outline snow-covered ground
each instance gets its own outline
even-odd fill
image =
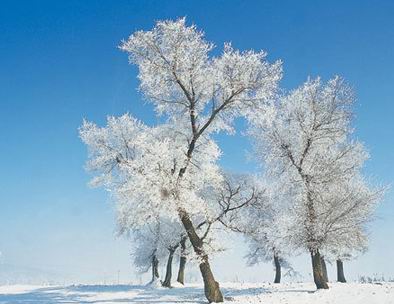
[[[0,286],[0,303],[139,303],[154,304],[185,303],[189,304],[198,303],[206,303],[201,285],[195,285],[170,289],[158,288],[150,288],[143,286],[115,285],[101,285],[53,286],[8,285],[10,286]],[[372,284],[362,284],[352,283],[346,284],[334,283],[330,284],[331,288],[327,290],[315,291],[314,285],[310,283],[296,283],[275,285],[266,283],[258,284],[232,283],[221,284],[227,303],[237,304],[241,303],[292,304],[335,304],[339,303],[354,304],[394,304],[394,283]]]

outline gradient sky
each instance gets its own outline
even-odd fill
[[[5,276],[11,283],[30,275],[37,281],[55,277],[60,281],[85,282],[107,282],[115,279],[119,269],[122,282],[133,278],[128,242],[114,237],[113,208],[105,192],[87,187],[89,176],[83,169],[88,153],[78,137],[78,128],[84,118],[103,124],[107,115],[119,115],[129,111],[148,123],[156,122],[151,106],[144,104],[137,90],[136,68],[127,64],[127,55],[116,49],[120,42],[136,30],[152,28],[155,20],[186,16],[189,23],[194,22],[219,49],[228,40],[238,49],[265,49],[269,54],[269,60],[283,59],[284,65],[284,78],[281,83],[282,88],[293,89],[311,76],[321,75],[325,79],[337,74],[346,78],[356,91],[357,97],[355,124],[357,137],[365,143],[371,155],[364,172],[377,183],[390,184],[394,179],[394,106],[393,99],[394,77],[394,1],[183,1],[12,1],[2,0],[0,4],[0,250],[2,254],[0,265],[0,284]],[[377,212],[377,219],[371,226],[370,251],[347,267],[349,277],[356,279],[359,275],[376,273],[394,277],[394,220],[393,192],[389,191]],[[238,241],[225,257],[214,261],[214,267],[221,280],[244,280],[271,279],[271,265],[244,270],[245,247]],[[254,170],[254,164],[246,162],[247,140],[238,135],[230,137],[219,136],[219,141],[224,151],[222,163],[225,168],[237,171]],[[295,266],[307,276],[310,272],[309,259],[302,256],[294,259]]]

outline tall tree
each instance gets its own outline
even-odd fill
[[[282,190],[283,200],[288,200],[291,220],[291,242],[294,247],[306,250],[311,254],[314,281],[317,288],[328,288],[321,261],[321,251],[334,245],[341,247],[348,246],[349,238],[362,234],[364,223],[370,219],[379,191],[372,189],[360,176],[360,169],[368,156],[361,144],[351,138],[352,130],[350,123],[352,115],[351,106],[353,102],[353,93],[341,78],[337,77],[324,84],[320,79],[309,80],[301,87],[278,99],[276,116],[272,124],[265,124],[257,120],[255,129],[251,131],[254,136],[257,155],[267,168],[268,174],[276,180]]]
[[[172,174],[176,180],[169,192],[175,210],[187,233],[195,252],[200,259],[199,267],[204,281],[205,295],[210,302],[223,302],[223,297],[211,270],[208,253],[204,247],[204,243],[198,234],[192,216],[197,211],[208,214],[206,206],[198,196],[198,189],[194,189],[195,197],[185,196],[183,187],[187,181],[197,182],[199,178],[195,173],[198,162],[197,153],[211,142],[210,133],[221,131],[233,132],[233,119],[243,115],[249,118],[257,112],[263,113],[276,90],[278,81],[281,77],[281,63],[269,64],[265,59],[266,54],[262,52],[256,53],[252,51],[242,52],[236,51],[227,43],[221,56],[216,58],[208,58],[213,45],[205,41],[203,33],[194,26],[187,26],[184,18],[176,21],[159,21],[151,31],[138,31],[121,44],[121,49],[129,53],[130,61],[139,67],[140,88],[149,102],[153,103],[158,114],[164,115],[180,134],[183,141],[182,154],[176,158]],[[210,175],[212,172],[200,167],[199,171],[205,175],[204,180],[216,180],[217,176]]]

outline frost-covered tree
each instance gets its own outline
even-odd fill
[[[202,146],[197,148],[194,154],[193,164],[180,182],[175,175],[178,164],[178,158],[184,155],[182,148],[184,143],[182,134],[175,130],[168,123],[157,127],[149,127],[127,114],[120,117],[109,117],[105,127],[99,127],[92,123],[85,121],[80,130],[80,135],[83,141],[88,145],[90,158],[87,168],[97,173],[92,182],[94,186],[100,185],[109,189],[117,204],[117,218],[120,234],[139,229],[143,227],[155,225],[163,220],[175,222],[180,221],[177,211],[182,202],[173,199],[173,191],[180,191],[184,200],[195,202],[194,209],[190,207],[189,216],[191,220],[196,223],[195,231],[204,248],[205,252],[213,252],[218,250],[218,244],[214,244],[211,233],[213,225],[218,223],[223,216],[241,207],[229,202],[224,210],[218,195],[225,184],[223,176],[215,162],[219,154],[219,150],[213,141],[202,141]],[[170,252],[169,260],[172,260],[173,252],[177,247],[180,240],[179,233],[161,233],[160,241],[166,234],[176,236],[176,242],[167,248]],[[156,262],[157,254],[152,257]],[[156,250],[158,241],[154,241],[155,245]],[[183,264],[180,271],[181,277]]]
[[[375,204],[383,195],[385,187],[376,187],[374,188],[367,186],[367,182],[359,175],[348,181],[341,184],[341,187],[336,187],[336,192],[332,195],[333,200],[337,200],[342,207],[343,214],[336,214],[338,223],[335,226],[338,232],[330,234],[326,246],[326,251],[330,260],[336,261],[337,271],[337,280],[340,282],[346,282],[344,272],[343,261],[350,260],[356,258],[359,253],[363,253],[367,250],[368,242],[367,224],[373,219],[373,213]],[[355,208],[355,206],[364,206],[364,208]]]
[[[268,261],[273,263],[275,270],[275,283],[280,283],[281,277],[281,268],[283,267],[292,273],[292,268],[286,259],[289,250],[287,236],[289,232],[288,229],[286,206],[278,201],[281,197],[275,194],[281,189],[273,189],[274,184],[270,185],[264,177],[248,176],[233,176],[224,195],[229,200],[237,200],[243,202],[249,202],[244,208],[228,217],[223,218],[224,225],[232,231],[243,234],[249,245],[249,252],[246,257],[249,266]],[[247,197],[253,197],[252,201],[248,201]],[[254,191],[253,196],[249,192]]]
[[[266,206],[258,204],[257,207],[252,206],[248,209],[247,220],[250,221],[249,229],[244,232],[249,245],[249,252],[247,256],[248,265],[254,265],[263,262],[272,262],[275,270],[275,276],[274,283],[280,283],[282,274],[282,267],[292,272],[292,268],[287,260],[287,256],[289,255],[289,248],[287,239],[289,232],[286,221],[287,215],[283,210],[279,210],[278,206],[272,205],[271,201],[270,205]]]
[[[140,88],[147,100],[154,105],[157,113],[166,117],[170,125],[179,133],[175,144],[177,153],[172,152],[171,162],[160,168],[171,174],[167,176],[168,186],[159,193],[168,200],[163,204],[163,197],[159,202],[178,216],[186,231],[196,254],[200,258],[199,265],[204,282],[206,298],[211,302],[222,302],[223,298],[218,284],[214,278],[209,262],[208,253],[193,221],[193,215],[198,214],[206,216],[208,221],[211,214],[211,207],[201,197],[200,192],[205,184],[220,183],[222,178],[214,163],[219,155],[218,150],[210,135],[215,132],[223,131],[234,132],[232,120],[241,116],[250,118],[258,112],[261,119],[266,119],[260,115],[269,113],[269,100],[275,94],[277,83],[281,77],[281,62],[270,64],[265,60],[266,53],[252,51],[240,52],[232,48],[229,44],[225,45],[223,52],[219,57],[213,58],[208,54],[214,46],[203,39],[205,35],[194,26],[187,26],[184,18],[176,21],[159,21],[151,31],[138,31],[121,44],[121,49],[129,53],[130,62],[137,65],[139,69]],[[138,187],[133,182],[133,189],[139,193]],[[142,187],[149,187],[152,192],[152,184],[146,185]]]
[[[113,117],[108,118],[107,126],[101,128],[91,123],[85,121],[80,130],[81,139],[88,145],[90,153],[89,169],[98,173],[92,181],[93,185],[103,186],[110,190],[112,195],[117,202],[117,221],[120,234],[143,230],[151,231],[152,237],[144,239],[144,243],[150,240],[152,244],[144,244],[143,248],[151,247],[155,250],[163,249],[169,251],[171,256],[185,235],[184,229],[180,224],[178,217],[168,206],[169,192],[174,182],[170,177],[176,165],[176,155],[182,153],[175,144],[177,134],[167,124],[154,128],[146,126],[127,114],[117,118]],[[206,145],[204,157],[212,154],[209,150],[212,146]],[[185,187],[194,188],[191,183],[185,183]],[[157,265],[157,253],[152,256]],[[215,157],[215,147],[213,147],[213,157]],[[209,164],[205,163],[205,168],[209,169]]]
[[[248,266],[253,266],[262,262],[271,262],[274,268],[275,273],[274,282],[276,284],[281,282],[283,276],[294,277],[299,275],[294,269],[290,263],[288,259],[289,253],[281,251],[276,247],[269,247],[270,240],[264,239],[264,236],[271,236],[262,234],[257,238],[247,237],[247,241],[249,245],[249,251],[246,257]],[[284,274],[282,270],[285,270]]]
[[[329,288],[323,273],[320,251],[332,247],[347,247],[350,243],[359,241],[358,235],[363,235],[365,221],[370,219],[372,211],[377,200],[379,191],[373,189],[365,182],[360,182],[360,169],[368,156],[361,143],[351,139],[352,129],[350,125],[352,113],[353,94],[341,78],[337,77],[323,84],[320,79],[308,80],[304,85],[278,100],[276,116],[271,124],[256,122],[257,127],[252,132],[255,140],[257,156],[261,159],[269,174],[278,184],[285,199],[289,201],[289,215],[291,219],[291,242],[294,247],[306,250],[311,254],[314,280],[317,288]],[[361,196],[354,196],[359,192]]]
[[[133,248],[132,255],[134,259],[134,264],[139,272],[147,272],[151,267],[152,271],[152,279],[151,283],[156,283],[159,278],[159,273],[158,269],[159,261],[167,259],[166,270],[164,279],[162,282],[162,286],[167,287],[171,287],[172,269],[172,263],[175,252],[182,243],[185,247],[186,245],[185,233],[183,227],[178,222],[163,218],[157,217],[155,223],[150,223],[137,229],[127,232],[132,236],[133,244]],[[122,227],[125,231],[127,228]]]
[[[174,221],[162,220],[160,226],[160,236],[159,241],[161,242],[161,246],[167,249],[168,256],[167,260],[165,277],[163,283],[162,281],[162,286],[167,287],[171,287],[172,271],[172,265],[175,252],[179,248],[181,243],[185,238],[185,232],[178,220]]]
[[[152,275],[151,279],[150,284],[156,284],[160,278],[159,271],[159,259],[164,258],[165,251],[159,249],[159,225],[148,225],[144,227],[131,233],[132,240],[133,244],[133,249],[131,254],[133,258],[133,262],[134,266],[139,273],[144,273],[151,269]]]

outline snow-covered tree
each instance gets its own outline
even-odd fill
[[[209,53],[213,45],[204,40],[204,34],[193,26],[187,26],[184,18],[176,21],[159,21],[151,31],[138,31],[121,44],[121,49],[129,53],[130,62],[137,65],[139,69],[140,89],[146,97],[155,107],[157,113],[166,117],[170,126],[178,133],[175,140],[167,141],[167,149],[171,149],[170,153],[171,157],[164,156],[164,160],[171,162],[160,165],[160,170],[167,172],[167,186],[158,191],[154,191],[152,183],[137,184],[133,181],[130,185],[140,197],[137,201],[147,201],[144,192],[139,190],[140,186],[161,194],[154,201],[166,206],[167,211],[177,214],[187,232],[195,253],[200,259],[199,266],[204,282],[206,298],[211,302],[223,302],[223,297],[211,270],[207,251],[193,221],[193,215],[198,214],[203,215],[209,220],[211,208],[201,197],[201,191],[207,183],[213,185],[221,182],[221,176],[215,164],[220,152],[210,136],[213,132],[223,131],[234,132],[232,120],[241,116],[250,118],[259,113],[262,120],[270,115],[261,115],[271,113],[269,101],[276,92],[277,84],[281,76],[281,62],[270,64],[265,60],[266,53],[249,51],[241,52],[233,49],[229,44],[225,45],[222,55],[216,58],[209,57]],[[154,149],[153,155],[155,159],[159,150],[150,146],[146,155]],[[148,175],[156,174],[157,169],[152,171],[144,167]],[[126,186],[124,195],[132,190]],[[133,207],[136,211],[140,209]]]
[[[279,208],[278,204],[272,201],[268,202],[270,203],[265,202],[256,206],[250,206],[247,211],[246,218],[249,222],[249,230],[245,230],[245,236],[249,244],[249,252],[247,256],[248,265],[254,265],[263,262],[272,262],[275,270],[275,276],[274,283],[281,283],[282,267],[290,271],[293,271],[287,259],[289,254],[288,237],[289,231],[286,220],[288,215]]]
[[[289,202],[289,215],[291,219],[291,242],[294,247],[306,250],[311,254],[314,279],[317,288],[328,288],[323,272],[320,252],[331,247],[347,247],[349,243],[362,241],[364,223],[369,220],[378,197],[379,190],[373,189],[359,178],[362,165],[368,156],[362,144],[351,138],[352,130],[350,123],[352,115],[351,108],[353,101],[353,94],[341,78],[337,77],[323,84],[320,79],[308,80],[304,85],[278,100],[276,108],[276,115],[271,125],[256,120],[256,127],[251,131],[255,140],[257,155],[264,165],[268,173],[278,184],[282,194]]]
[[[187,201],[196,202],[195,209],[190,208],[189,216],[196,224],[195,229],[199,235],[199,239],[204,245],[204,250],[211,253],[220,249],[212,236],[212,226],[218,223],[223,216],[239,208],[231,200],[224,211],[220,199],[220,191],[225,185],[225,180],[215,161],[220,153],[213,141],[200,141],[204,144],[196,149],[192,166],[181,182],[174,177],[178,165],[177,160],[182,154],[182,135],[168,124],[161,125],[157,127],[148,127],[127,114],[117,118],[109,116],[106,127],[99,127],[92,123],[85,121],[80,130],[81,139],[88,145],[90,154],[89,169],[96,172],[97,176],[92,181],[93,185],[102,185],[108,189],[117,202],[117,220],[120,234],[146,227],[153,226],[162,221],[176,223],[179,219],[176,209],[183,203],[173,199],[172,192],[177,191],[182,191],[182,197]],[[176,242],[165,247],[170,251],[169,261],[180,244],[182,248],[180,232],[174,233],[159,233],[155,240],[155,250],[167,235],[176,236]],[[181,281],[185,261],[183,257],[179,276]],[[153,257],[157,264],[157,252]],[[161,230],[167,226],[160,225]],[[190,178],[191,173],[196,180]],[[164,280],[166,285],[170,280]],[[167,265],[172,265],[170,260]]]
[[[167,287],[171,287],[172,269],[172,263],[175,252],[181,245],[186,246],[186,234],[183,228],[178,221],[173,221],[169,219],[157,217],[155,223],[150,223],[135,230],[131,231],[126,228],[122,227],[123,231],[128,231],[128,234],[132,236],[133,244],[133,248],[132,255],[134,259],[134,264],[138,271],[143,272],[147,272],[150,267],[152,270],[152,279],[151,283],[155,283],[159,277],[159,273],[158,269],[159,261],[167,259],[166,271],[164,280],[162,282],[162,286]]]
[[[144,273],[151,269],[152,275],[150,284],[156,284],[160,278],[159,271],[159,260],[163,258],[165,253],[159,246],[159,225],[147,225],[137,230],[132,233],[130,233],[132,238],[133,249],[131,254],[133,258],[133,262],[134,266],[139,273]]]
[[[276,184],[269,184],[265,177],[257,176],[241,176],[237,175],[232,177],[223,195],[230,201],[239,201],[238,206],[242,202],[249,202],[239,212],[231,213],[229,217],[224,217],[222,221],[226,227],[235,232],[243,234],[249,245],[249,252],[246,257],[249,266],[268,261],[273,262],[275,269],[275,283],[279,283],[281,278],[281,268],[284,267],[290,272],[292,272],[292,268],[286,259],[289,250],[288,245],[288,228],[286,206],[278,201],[281,199],[280,195],[275,195],[281,190],[272,188]],[[254,192],[253,197],[249,192]],[[251,201],[247,198],[254,198]]]
[[[367,250],[368,242],[367,224],[373,219],[373,212],[376,203],[382,196],[386,187],[377,187],[373,188],[369,186],[363,177],[360,175],[346,182],[341,183],[341,186],[337,186],[332,196],[332,200],[336,200],[342,207],[342,213],[338,213],[331,215],[328,221],[334,222],[334,218],[336,222],[333,225],[332,232],[327,237],[327,242],[325,251],[330,260],[336,261],[337,269],[337,280],[340,282],[346,282],[344,274],[343,261],[350,260],[356,258],[359,253],[363,253]],[[358,207],[363,205],[363,209]]]
[[[162,283],[162,286],[167,287],[171,287],[172,271],[172,265],[175,252],[180,247],[181,243],[185,238],[186,234],[183,228],[178,220],[174,221],[162,220],[160,226],[160,238],[161,246],[167,249],[168,259],[167,257],[166,272],[165,277]]]

